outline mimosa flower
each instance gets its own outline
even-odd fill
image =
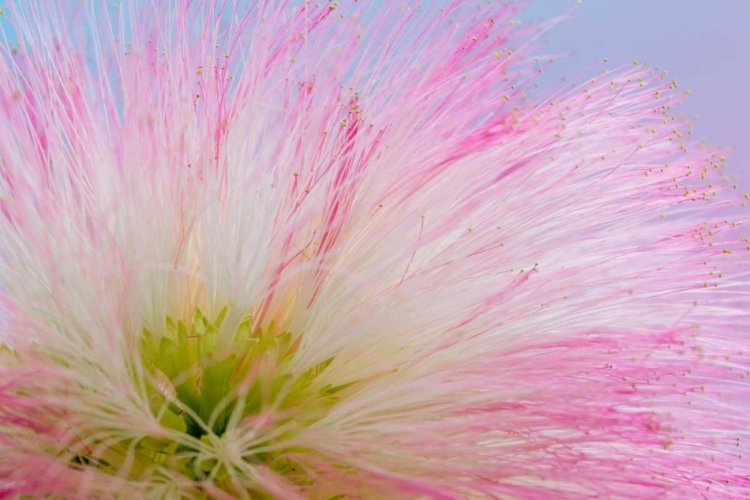
[[[6,10],[6,41],[0,67],[0,498],[127,499],[490,499],[517,500],[750,498],[750,349],[747,325],[745,220],[733,207],[745,203],[722,176],[722,154],[690,140],[690,122],[672,114],[685,93],[674,79],[642,65],[613,68],[601,61],[581,82],[545,90],[533,84],[551,59],[534,56],[534,31],[518,26],[512,2],[482,6],[469,2],[332,2],[174,0],[82,3],[30,0],[13,2]]]

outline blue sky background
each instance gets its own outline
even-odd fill
[[[731,174],[736,175],[741,188],[750,192],[750,0],[585,0],[574,14],[574,19],[560,23],[545,35],[555,52],[571,52],[574,56],[552,66],[549,71],[560,77],[574,77],[595,61],[606,56],[612,65],[637,60],[668,71],[671,76],[677,78],[681,88],[691,90],[691,95],[683,108],[686,114],[699,116],[694,135],[711,143],[735,148],[729,164]],[[567,11],[576,0],[529,0],[529,5],[523,16],[523,20],[549,19]]]
[[[711,142],[735,148],[729,167],[738,178],[738,182],[745,191],[750,191],[750,0],[584,0],[571,20],[560,23],[543,37],[550,42],[550,51],[572,53],[571,57],[549,68],[548,77],[574,77],[594,62],[606,56],[612,65],[638,60],[669,71],[670,75],[677,78],[682,88],[692,90],[692,95],[684,107],[685,113],[700,115],[694,134]],[[575,4],[575,0],[528,0],[528,6],[522,16],[523,21],[551,19],[567,11]],[[21,1],[70,2],[75,0],[17,0]],[[7,29],[7,22],[0,16],[0,24]],[[0,9],[7,5],[8,0],[0,0]],[[374,0],[380,2],[410,0]]]

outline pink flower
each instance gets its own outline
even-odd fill
[[[730,208],[745,201],[724,185],[721,154],[689,140],[689,123],[670,114],[684,93],[671,78],[641,65],[612,69],[601,62],[592,78],[559,89],[535,89],[534,78],[549,60],[534,61],[530,32],[511,21],[517,6],[505,3],[477,9],[473,1],[415,7],[409,2],[166,1],[90,2],[70,10],[57,1],[15,1],[5,13],[21,42],[0,61],[0,337],[0,498],[305,499],[741,499],[750,491],[750,361],[746,295],[748,242],[734,229],[745,219]]]

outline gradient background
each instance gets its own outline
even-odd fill
[[[558,24],[542,37],[550,42],[550,52],[571,52],[573,56],[552,65],[548,71],[558,77],[574,77],[598,60],[608,57],[608,68],[637,60],[668,71],[670,76],[677,78],[680,88],[691,90],[691,95],[681,110],[686,114],[700,116],[693,133],[695,139],[707,139],[710,144],[730,147],[734,151],[729,158],[729,176],[736,176],[738,185],[743,191],[750,192],[750,0],[584,0],[573,14],[573,19]],[[549,19],[566,12],[575,4],[575,0],[530,0],[522,18],[525,22]]]
[[[728,173],[736,178],[741,189],[750,193],[750,55],[750,0],[584,0],[573,14],[573,19],[560,23],[542,37],[550,42],[549,51],[556,53],[569,53],[573,56],[559,61],[547,70],[547,78],[574,78],[593,63],[607,57],[611,67],[636,60],[646,62],[651,66],[668,70],[671,77],[677,78],[681,88],[693,92],[681,112],[701,117],[694,128],[695,139],[707,139],[709,143],[732,148]],[[567,12],[576,4],[576,0],[528,0],[528,5],[521,17],[523,21],[549,20]],[[418,0],[368,0],[379,3],[394,2],[418,3]],[[68,2],[72,0],[39,0],[43,2]],[[7,29],[7,24],[0,16],[0,24]],[[0,0],[1,9],[9,0]],[[87,0],[99,3],[106,0]]]

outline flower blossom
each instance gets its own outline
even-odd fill
[[[6,7],[0,66],[0,489],[0,499],[490,499],[521,500],[750,498],[750,353],[746,299],[748,241],[742,234],[744,199],[725,178],[722,153],[692,140],[689,121],[675,116],[685,93],[671,77],[643,65],[599,63],[573,84],[534,85],[552,60],[538,53],[537,32],[514,21],[517,4],[466,2],[329,2],[200,0],[91,2],[70,6],[61,1],[19,0]]]

